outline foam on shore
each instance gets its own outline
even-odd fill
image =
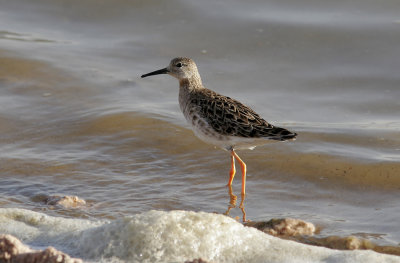
[[[256,229],[244,226],[231,218],[221,215],[201,212],[181,211],[151,211],[110,221],[96,221],[48,216],[44,214],[27,210],[10,208],[0,210],[0,232],[14,235],[32,247],[42,247],[53,246],[75,257],[80,257],[86,261],[117,262],[182,262],[196,258],[200,258],[213,262],[345,262],[400,262],[400,257],[381,254],[371,251],[342,251],[306,245],[270,236]]]

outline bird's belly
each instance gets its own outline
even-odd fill
[[[206,129],[200,129],[193,127],[194,134],[201,140],[207,143],[224,149],[228,149],[232,146],[230,142],[228,137],[226,136],[221,135],[212,130]]]
[[[252,149],[259,145],[267,144],[269,140],[261,139],[248,138],[235,136],[231,136],[220,134],[209,125],[206,120],[202,119],[199,115],[195,114],[192,111],[192,114],[185,115],[186,119],[190,123],[195,134],[198,138],[207,143],[221,148],[225,150],[229,150],[234,149],[238,150],[243,149]]]
[[[222,135],[216,132],[210,127],[210,129],[201,129],[193,127],[193,131],[198,138],[207,143],[221,148],[228,151],[234,149],[236,150],[253,149],[257,146],[263,145],[273,141],[262,138],[249,138],[234,136],[230,136]]]
[[[202,119],[199,115],[195,114],[194,114],[190,116],[185,116],[188,122],[191,124],[193,131],[198,138],[207,143],[223,148],[228,148],[230,147],[229,136],[226,136],[221,134],[216,131],[208,124],[206,120]]]
[[[181,104],[181,108],[184,115],[187,121],[191,126],[196,136],[203,141],[210,144],[226,149],[230,147],[229,139],[228,136],[223,136],[225,135],[220,134],[211,127],[206,120],[201,117],[197,112],[195,107],[182,107],[183,105]]]

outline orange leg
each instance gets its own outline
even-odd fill
[[[246,176],[246,165],[234,151],[235,150],[232,150],[232,154],[238,161],[241,167],[242,173],[242,189],[241,194],[243,198],[245,196],[245,192]]]
[[[227,186],[231,186],[236,172],[235,166],[235,162],[233,153],[231,153],[231,165],[230,176]]]

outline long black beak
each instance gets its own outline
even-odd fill
[[[141,76],[141,78],[142,78],[154,75],[162,74],[166,74],[170,71],[166,68],[162,68],[164,69],[157,70],[153,72],[148,73]]]

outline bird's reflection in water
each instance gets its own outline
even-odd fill
[[[230,211],[232,208],[236,208],[237,198],[237,196],[233,193],[232,186],[230,185],[228,185],[228,193],[230,197],[230,199],[227,211],[224,214],[228,216],[229,216]],[[244,203],[245,199],[245,194],[241,194],[241,201],[239,207],[241,209],[243,217],[243,222],[245,222],[250,221],[246,219],[246,215]]]

